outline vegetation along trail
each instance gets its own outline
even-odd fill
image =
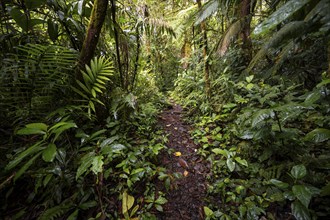
[[[192,220],[203,219],[203,205],[205,205],[203,201],[206,191],[206,183],[205,178],[209,171],[209,167],[196,152],[198,147],[191,138],[189,132],[191,127],[182,120],[182,115],[183,111],[181,106],[177,104],[173,104],[170,108],[163,111],[160,116],[159,119],[160,124],[168,135],[167,147],[173,150],[173,153],[162,156],[161,163],[168,171],[171,174],[177,173],[182,174],[182,178],[175,180],[167,194],[168,203],[164,204],[164,212],[157,217],[160,219],[190,219]],[[159,183],[159,188],[165,187],[163,183]]]

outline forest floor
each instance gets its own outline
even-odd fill
[[[210,171],[210,165],[197,154],[198,145],[195,144],[189,133],[191,127],[183,121],[183,111],[182,106],[172,103],[172,106],[161,113],[159,117],[159,123],[160,125],[168,136],[167,148],[172,149],[173,153],[160,155],[160,165],[166,168],[169,175],[177,172],[182,174],[182,178],[174,179],[170,190],[167,192],[164,186],[164,182],[160,182],[156,185],[159,191],[166,192],[166,197],[168,201],[163,207],[164,211],[158,214],[157,219],[166,220],[179,220],[193,220],[204,219],[203,208],[205,204],[204,199],[206,195],[207,184],[206,177]],[[180,152],[182,156],[176,156],[174,152]]]

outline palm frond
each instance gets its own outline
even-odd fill
[[[199,11],[196,17],[196,21],[195,21],[194,25],[198,25],[206,19],[210,17],[212,15],[219,9],[219,5],[220,5],[218,0],[210,0],[210,1],[203,5],[201,9]]]
[[[218,52],[219,50],[220,56],[224,56],[228,49],[230,44],[235,37],[239,34],[242,28],[242,24],[241,20],[238,20],[231,25],[230,26],[223,37],[222,38],[220,46]]]
[[[292,0],[290,1],[289,1],[280,8],[273,13],[268,19],[264,21],[255,28],[253,33],[256,35],[264,34],[268,33],[276,27],[276,26],[290,17],[304,6],[312,0]]]
[[[258,52],[254,57],[250,63],[247,69],[247,72],[250,72],[257,62],[265,56],[271,48],[277,48],[278,50],[282,48],[288,41],[292,41],[292,40],[305,34],[306,33],[300,30],[306,30],[308,26],[307,22],[301,21],[293,21],[295,22],[291,22],[286,25],[279,31],[267,42],[264,45]]]
[[[78,87],[72,87],[73,91],[74,91],[83,98],[82,102],[88,103],[87,106],[89,115],[91,116],[91,111],[96,112],[95,103],[100,103],[98,104],[105,105],[97,98],[97,94],[102,94],[105,89],[106,91],[106,82],[110,81],[110,77],[113,73],[113,63],[108,59],[103,56],[99,57],[99,58],[95,57],[91,62],[90,66],[86,65],[85,67],[86,71],[81,71],[83,76],[83,82],[76,80]]]

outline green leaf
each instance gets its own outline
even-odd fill
[[[93,207],[97,206],[99,204],[97,202],[93,200],[93,201],[84,202],[84,203],[79,205],[79,208],[83,210],[86,210]]]
[[[131,173],[131,175],[133,175],[144,171],[144,168],[137,168],[139,169],[134,169]]]
[[[5,169],[8,170],[9,170],[15,167],[26,157],[42,150],[43,148],[41,147],[45,144],[42,142],[38,142],[32,146],[28,148],[24,151],[18,154],[14,159],[9,162]]]
[[[46,134],[46,131],[41,129],[37,127],[26,127],[24,128],[23,128],[17,131],[17,134],[20,135],[24,135],[39,134]]]
[[[24,13],[22,13],[18,8],[14,8],[14,7],[9,10],[11,16],[16,22],[16,24],[20,26],[23,30],[24,31],[28,31],[28,21]]]
[[[222,155],[226,157],[227,159],[229,156],[229,152],[226,150],[218,148],[214,148],[216,149],[212,149],[212,153],[213,152],[218,155]]]
[[[159,196],[155,202],[156,203],[162,205],[168,202],[169,201],[165,198],[161,196]]]
[[[259,110],[257,113],[253,115],[252,120],[252,127],[254,127],[261,122],[269,118],[273,118],[274,116],[275,115],[273,110],[271,109],[261,109],[263,110]]]
[[[47,125],[43,123],[32,123],[25,125],[27,128],[31,128],[38,129],[43,131],[47,131],[48,125]]]
[[[251,83],[254,77],[254,75],[251,75],[245,78],[248,83]]]
[[[294,166],[291,170],[291,175],[296,179],[300,179],[304,177],[307,173],[306,169],[304,165],[298,165]]]
[[[235,168],[235,164],[236,165],[234,161],[230,158],[228,158],[226,164],[227,162],[227,167],[229,168],[230,172],[233,172]]]
[[[58,37],[59,33],[58,28],[58,24],[54,22],[50,19],[48,19],[47,22],[47,28],[48,26],[47,31],[49,36],[52,41],[56,41]]]
[[[312,142],[318,143],[326,141],[330,139],[330,130],[328,129],[321,128],[317,128],[310,132],[306,135],[305,140],[310,141],[314,141]]]
[[[87,154],[81,159],[81,164],[78,169],[76,175],[76,180],[84,173],[86,172],[88,168],[92,165],[94,159],[95,153],[93,152],[91,152]]]
[[[244,159],[239,158],[241,157],[235,157],[235,161],[244,166],[248,167],[248,164],[246,160]]]
[[[43,150],[42,157],[44,161],[48,162],[52,162],[54,160],[56,153],[57,148],[55,144],[51,143],[50,143],[47,148]]]
[[[25,172],[34,162],[37,158],[38,157],[40,156],[41,152],[40,152],[37,154],[26,163],[25,162],[24,166],[22,166],[16,174],[14,178],[14,181],[16,181],[21,175],[25,173]]]
[[[301,185],[294,185],[292,188],[293,193],[303,205],[307,208],[308,208],[312,195],[312,194],[305,186]]]
[[[301,203],[301,202],[297,200],[295,201],[291,204],[291,206],[292,212],[296,219],[299,220],[311,220],[310,214],[308,209],[302,204]]]
[[[79,212],[79,209],[77,209],[71,214],[69,215],[71,216],[68,216],[67,220],[76,220],[78,216]]]
[[[134,201],[134,197],[128,194],[127,195],[127,191],[124,191],[122,195],[123,196],[122,207],[122,212],[123,214],[127,213],[130,208],[131,210],[132,205],[133,207]]]
[[[321,196],[329,196],[330,194],[330,182],[328,183],[326,183],[328,184],[321,189],[321,194],[320,192]]]
[[[278,187],[282,189],[285,189],[289,187],[289,184],[276,179],[271,179],[270,182],[271,183]]]
[[[270,17],[257,26],[254,30],[254,34],[257,35],[261,34],[265,34],[274,28],[279,24],[291,16],[295,13],[310,1],[311,0],[290,0],[280,8],[275,11]]]
[[[97,174],[103,171],[103,156],[95,156],[93,159],[92,163],[92,167],[91,169],[95,175],[96,174]]]
[[[210,217],[213,216],[214,212],[209,208],[206,206],[204,206],[203,209],[206,216],[206,217]]]
[[[39,7],[47,2],[47,0],[29,0],[25,1],[25,4],[28,9],[35,9]]]

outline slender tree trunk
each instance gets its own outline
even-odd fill
[[[94,55],[95,50],[98,42],[100,33],[104,22],[107,10],[108,4],[108,0],[94,0],[94,3],[91,15],[89,24],[83,45],[81,50],[79,62],[79,69],[83,69],[85,65],[85,64],[89,64]],[[78,79],[82,79],[82,76],[79,70],[76,73],[76,78]]]
[[[328,63],[328,67],[327,74],[329,78],[330,76],[330,40],[329,38],[327,45],[327,49]]]
[[[201,25],[202,37],[203,54],[204,62],[204,72],[205,90],[206,95],[208,98],[210,97],[211,89],[209,76],[209,72],[208,53],[208,47],[207,36],[206,25],[205,21],[202,21],[200,27]],[[198,7],[199,9],[202,7],[201,0],[197,0]]]
[[[133,91],[135,83],[136,78],[138,73],[139,62],[140,46],[141,48],[140,41],[140,37],[139,26],[137,26],[136,29],[136,46],[137,44],[136,52],[136,56],[135,58],[134,69],[132,83],[132,87],[131,91]]]
[[[124,90],[124,79],[122,67],[120,54],[119,43],[119,38],[117,29],[116,14],[116,7],[115,0],[111,0],[111,11],[113,26],[115,40],[116,54],[118,66],[119,74],[120,74],[121,86]]]
[[[242,41],[242,48],[245,55],[245,63],[247,63],[247,64],[251,61],[252,57],[252,42],[250,37],[251,31],[251,24],[252,14],[255,7],[256,1],[246,0],[242,0],[241,4],[239,8],[240,8],[239,14],[241,19],[243,20],[243,24],[242,29],[240,33],[240,37]]]

